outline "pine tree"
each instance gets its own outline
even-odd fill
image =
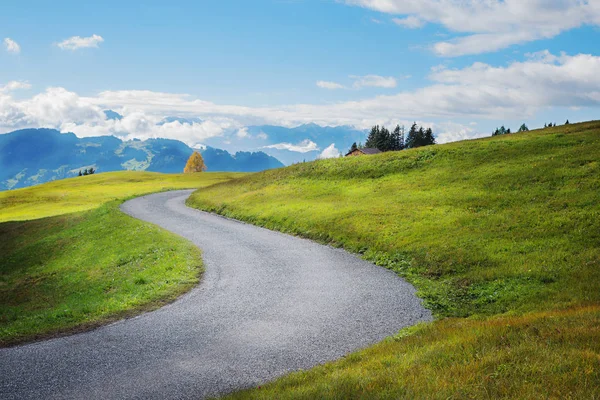
[[[525,123],[523,123],[519,129],[518,132],[525,132],[529,131],[529,129]]]
[[[569,125],[570,123],[568,119],[567,119],[565,123],[565,125]]]
[[[396,151],[403,150],[404,148],[404,128],[399,125],[397,125],[393,132],[392,136],[392,140],[393,146],[392,150]]]
[[[90,167],[88,171],[88,175],[91,175],[95,173],[95,169],[92,167]]]
[[[78,175],[78,176],[82,176],[83,175],[80,169]]]
[[[350,151],[349,149],[349,153],[350,153],[358,149],[357,143],[355,141],[351,146]]]
[[[417,138],[417,146],[414,147],[420,147],[425,145],[425,132],[423,127],[421,126],[418,131]]]
[[[380,133],[380,129],[378,125],[374,126],[373,126],[369,134],[366,142],[365,143],[365,147],[368,148],[377,148],[377,143]]]
[[[411,127],[405,139],[405,148],[411,148],[418,147],[418,136],[417,138],[418,133],[416,121]]]
[[[424,141],[424,146],[436,144],[436,142],[435,137],[431,128],[430,127],[425,130]]]
[[[207,168],[202,157],[200,153],[196,151],[194,151],[188,160],[184,169],[184,173],[189,173],[202,172],[206,170]]]
[[[84,169],[83,174],[85,176],[89,175],[88,174],[88,170],[86,169]]]
[[[376,145],[375,147],[381,151],[384,152],[391,150],[390,146],[390,142],[391,136],[389,130],[382,126],[376,139]]]

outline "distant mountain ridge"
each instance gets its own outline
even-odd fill
[[[182,142],[169,139],[156,139],[125,141],[113,136],[105,136],[85,138],[78,138],[74,133],[64,133],[51,129],[26,129],[0,135],[0,190],[14,189],[42,183],[49,181],[76,176],[81,169],[93,167],[99,172],[125,170],[141,170],[168,173],[182,172],[188,158],[194,150]],[[262,152],[238,152],[232,155],[228,151],[207,147],[201,151],[209,171],[224,171],[255,172],[284,166],[279,160]]]

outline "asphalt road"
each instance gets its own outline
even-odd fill
[[[185,200],[192,191],[179,191],[150,195],[126,202],[122,207],[123,211],[137,218],[157,224],[190,240],[202,249],[206,272],[199,286],[172,304],[153,312],[119,322],[85,333],[12,348],[0,349],[0,399],[134,398],[145,399],[199,398],[257,385],[290,371],[309,368],[379,341],[406,326],[431,318],[430,312],[422,307],[413,287],[391,272],[366,262],[342,250],[234,221],[185,207]]]

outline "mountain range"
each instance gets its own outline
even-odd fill
[[[83,169],[92,167],[99,172],[126,170],[141,170],[168,173],[182,172],[188,158],[194,150],[180,141],[168,139],[156,139],[124,141],[114,136],[79,138],[74,133],[64,133],[51,129],[26,129],[0,135],[0,190],[14,189],[75,176]],[[226,171],[255,172],[284,166],[279,160],[263,152],[237,152],[233,155],[227,151],[207,146],[199,150],[202,154],[209,171]]]
[[[291,128],[287,127],[271,125],[264,125],[248,126],[243,135],[231,134],[209,138],[202,143],[231,151],[243,150],[245,151],[260,150],[276,158],[287,165],[304,161],[311,161],[321,156],[322,151],[334,144],[336,150],[343,154],[351,147],[352,143],[365,142],[368,132],[349,126],[322,126],[312,123]]]

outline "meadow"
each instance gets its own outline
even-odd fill
[[[347,249],[396,272],[416,286],[419,295],[438,318],[434,323],[402,331],[396,337],[335,362],[306,371],[294,373],[262,387],[234,394],[235,398],[600,398],[600,122],[589,122],[528,132],[362,157],[316,161],[242,177],[194,193],[187,203],[191,206]]]
[[[4,346],[88,329],[118,319],[156,308],[174,299],[197,284],[203,270],[200,251],[187,241],[151,224],[134,219],[120,212],[119,205],[127,198],[164,190],[202,187],[241,176],[234,173],[166,174],[139,172],[115,172],[73,178],[12,191],[0,192],[0,345]]]

